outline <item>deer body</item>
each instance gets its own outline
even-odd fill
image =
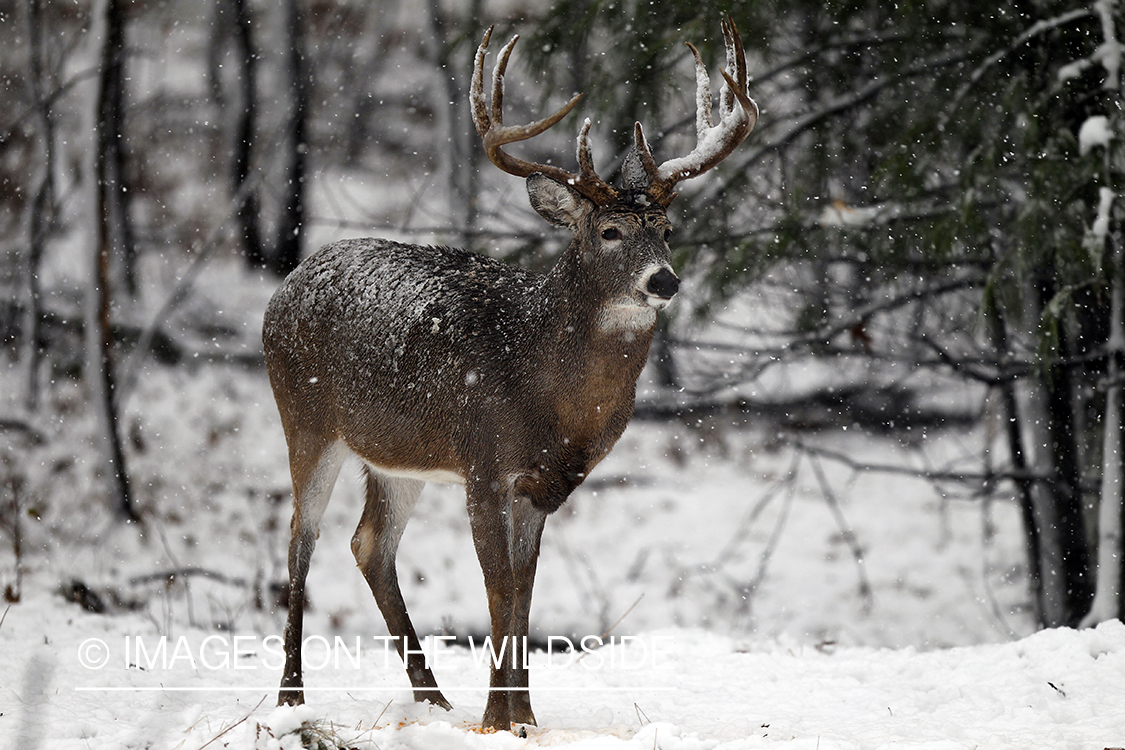
[[[271,300],[265,331],[269,366],[284,424],[344,445],[374,469],[388,475],[466,484],[476,472],[499,471],[505,481],[522,480],[522,487],[542,476],[543,493],[557,487],[553,496],[533,497],[536,505],[556,506],[618,439],[633,409],[635,382],[645,362],[655,320],[655,308],[600,299],[586,278],[573,244],[553,272],[542,276],[461,250],[410,246],[377,240],[348,240],[326,247],[294,272]]]
[[[502,664],[493,666],[483,723],[486,729],[509,729],[512,722],[533,724],[524,654],[534,576],[544,522],[609,452],[632,416],[636,382],[645,363],[658,312],[674,297],[679,283],[670,266],[668,206],[676,182],[709,169],[746,137],[758,112],[746,93],[745,61],[732,23],[724,24],[728,55],[722,122],[712,128],[705,70],[693,46],[706,114],[697,117],[700,145],[689,156],[656,166],[637,124],[635,150],[624,164],[625,190],[613,189],[594,174],[587,137],[589,120],[579,136],[579,174],[511,158],[501,147],[544,131],[569,111],[577,98],[550,118],[525,127],[503,127],[500,112],[501,80],[514,40],[501,52],[494,76],[492,109],[489,113],[482,98],[482,64],[491,29],[478,52],[472,87],[473,117],[491,160],[507,172],[525,177],[531,204],[546,221],[570,229],[575,237],[550,273],[540,275],[462,250],[416,246],[375,239],[346,240],[327,246],[304,261],[282,284],[268,306],[262,331],[266,363],[287,441],[295,497],[288,562],[290,582],[280,703],[303,703],[301,652],[305,582],[322,515],[344,458],[353,453],[366,468],[366,501],[351,547],[406,665],[416,700],[450,708],[425,660],[399,588],[395,557],[403,530],[426,480],[464,484],[471,532],[487,589],[493,647],[506,649]]]

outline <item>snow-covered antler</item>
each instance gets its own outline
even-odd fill
[[[617,199],[619,193],[599,177],[594,170],[589,141],[590,120],[586,120],[581,128],[577,142],[577,154],[580,170],[575,174],[554,166],[529,162],[507,154],[501,148],[507,144],[531,138],[547,130],[569,113],[582,96],[577,95],[551,116],[525,126],[504,126],[502,117],[503,77],[513,48],[519,37],[515,36],[499,53],[493,73],[491,109],[486,104],[483,92],[483,70],[485,56],[494,26],[490,27],[476,53],[470,96],[473,121],[490,161],[504,171],[515,176],[524,177],[537,172],[567,184],[598,205],[605,205]]]
[[[667,160],[657,167],[649,149],[639,122],[635,129],[635,146],[639,160],[649,178],[648,194],[663,205],[668,205],[676,196],[674,189],[677,183],[699,175],[713,168],[729,155],[747,137],[757,122],[759,111],[757,105],[748,93],[747,68],[741,39],[733,20],[728,16],[722,24],[726,50],[726,67],[720,71],[726,83],[720,93],[720,119],[717,125],[713,124],[712,101],[709,75],[698,51],[694,45],[687,43],[695,59],[697,88],[696,99],[697,144],[694,150],[685,156]]]

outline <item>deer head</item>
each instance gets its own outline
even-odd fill
[[[545,220],[575,232],[575,244],[583,263],[593,271],[589,277],[603,299],[617,300],[619,308],[643,304],[654,310],[663,309],[678,290],[679,281],[671,269],[668,242],[673,232],[665,211],[677,195],[675,185],[710,170],[728,156],[749,134],[758,119],[758,106],[748,95],[746,61],[741,39],[730,17],[722,22],[726,51],[726,68],[721,71],[725,84],[720,95],[720,119],[714,124],[709,76],[698,50],[688,42],[695,61],[697,89],[697,144],[691,154],[656,164],[640,123],[634,124],[634,145],[622,166],[623,189],[616,189],[601,178],[595,170],[589,140],[591,120],[585,119],[577,139],[578,172],[570,172],[555,166],[529,162],[506,153],[504,146],[534,137],[556,124],[572,110],[582,96],[577,94],[554,114],[526,126],[503,125],[503,78],[518,35],[501,49],[493,71],[491,105],[486,104],[483,88],[485,58],[494,28],[489,28],[476,54],[470,93],[473,121],[491,162],[507,173],[526,178],[531,205]]]

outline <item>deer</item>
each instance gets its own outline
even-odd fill
[[[669,209],[678,183],[705,173],[731,154],[757,124],[758,108],[748,92],[746,59],[739,33],[730,17],[722,21],[726,53],[718,121],[714,122],[709,74],[695,46],[697,146],[689,154],[657,164],[638,122],[622,168],[623,187],[612,187],[594,169],[587,118],[577,136],[577,173],[507,154],[504,147],[539,135],[567,116],[582,96],[577,94],[551,116],[524,126],[503,125],[503,78],[518,34],[498,53],[492,76],[490,106],[483,95],[484,63],[493,28],[488,29],[476,53],[470,89],[471,115],[489,160],[502,171],[524,179],[531,206],[542,218],[574,235],[552,269],[544,275],[461,249],[421,246],[371,238],[337,241],[308,256],[280,285],[266,308],[263,329],[265,362],[287,443],[294,502],[288,557],[289,584],[279,705],[303,703],[302,640],[306,579],[324,511],[345,457],[357,457],[365,478],[365,503],[350,545],[404,664],[415,700],[451,710],[427,662],[400,591],[395,559],[403,531],[426,482],[463,484],[471,535],[487,592],[492,647],[507,648],[504,659],[492,661],[482,729],[493,732],[536,723],[529,696],[526,653],[532,592],[544,524],[612,449],[633,413],[637,381],[647,358],[659,311],[669,304],[681,285],[671,266]]]

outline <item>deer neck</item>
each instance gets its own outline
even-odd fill
[[[655,310],[604,294],[594,274],[581,260],[577,239],[564,253],[558,264],[546,277],[544,283],[545,312],[548,318],[540,329],[553,335],[544,336],[541,349],[545,366],[561,369],[576,384],[604,380],[605,387],[596,389],[600,397],[627,395],[631,402],[636,379],[645,363],[655,327]],[[622,378],[623,370],[630,374]]]

